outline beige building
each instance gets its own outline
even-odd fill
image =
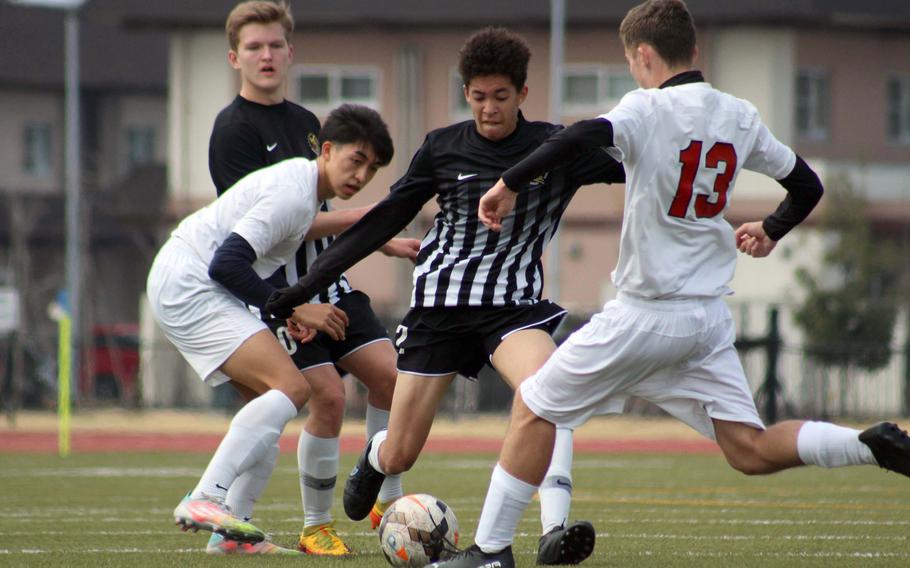
[[[807,160],[826,180],[845,179],[868,195],[877,229],[910,240],[910,4],[902,0],[860,3],[846,0],[770,2],[739,0],[689,0],[699,31],[699,66],[713,85],[754,102],[772,131]],[[458,48],[471,32],[490,23],[507,26],[527,37],[533,51],[524,113],[528,119],[549,120],[549,4],[546,0],[434,2],[299,0],[292,3],[297,25],[294,67],[287,97],[322,116],[342,102],[367,103],[380,111],[390,126],[396,146],[396,158],[351,205],[365,204],[382,198],[406,166],[428,130],[469,118],[456,69]],[[99,184],[121,180],[135,143],[167,164],[168,213],[172,221],[215,197],[207,165],[208,139],[215,116],[238,91],[238,78],[227,62],[223,22],[233,2],[209,0],[142,2],[135,0],[89,0],[84,19],[111,26],[124,35],[119,44],[101,42],[85,55],[109,64],[106,79],[153,79],[154,88],[106,89],[99,83],[95,109]],[[623,14],[637,1],[568,0],[561,122],[568,123],[605,112],[633,87],[616,31]],[[558,243],[558,271],[547,279],[558,278],[559,301],[578,314],[595,310],[615,293],[608,277],[616,259],[623,200],[622,186],[581,189],[564,217]],[[36,89],[9,76],[16,67],[4,56],[0,78],[0,134],[6,147],[20,150],[0,155],[1,186],[59,194],[62,139],[60,86]],[[823,239],[813,228],[816,214],[766,260],[741,259],[733,285],[738,294],[730,300],[760,324],[767,304],[788,304],[797,300],[796,267],[818,266]],[[410,290],[410,267],[375,254],[349,272],[352,283],[370,294],[377,309],[393,317],[403,312]],[[777,183],[744,172],[736,186],[728,218],[733,225],[766,216],[786,194]],[[51,158],[51,171],[37,176],[27,173],[25,150],[37,139]],[[7,17],[14,9],[20,18],[37,18],[35,11],[0,6],[0,28],[24,42]],[[54,39],[61,32],[60,17],[41,10],[42,34]],[[409,231],[420,237],[436,208],[431,202]],[[132,278],[129,298],[138,298],[142,287],[139,278]],[[45,125],[26,135],[28,123]],[[150,396],[165,404],[172,395]],[[155,325],[144,323],[149,334]]]

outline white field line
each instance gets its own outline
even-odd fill
[[[786,558],[815,559],[910,559],[910,552],[865,552],[861,551],[851,552],[726,552],[656,551],[644,550],[638,553],[639,556],[654,557],[687,558],[766,558],[773,559]],[[69,555],[120,554],[204,554],[206,550],[202,547],[189,549],[133,548],[105,548],[53,550],[47,549],[0,549],[0,555],[18,555],[65,554]],[[625,552],[611,553],[609,550],[605,552],[598,552],[598,556],[626,556]],[[514,553],[523,556],[536,555],[536,551],[527,550],[519,550]]]

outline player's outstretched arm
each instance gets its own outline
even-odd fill
[[[389,241],[379,249],[385,256],[407,259],[412,261],[416,261],[417,256],[420,250],[421,240],[414,238],[394,238]]]
[[[777,242],[771,239],[764,230],[762,221],[758,221],[742,224],[735,232],[735,237],[738,250],[743,253],[756,258],[760,258],[768,256],[776,246]]]
[[[300,306],[339,277],[344,271],[387,243],[408,224],[422,207],[425,200],[414,199],[406,193],[393,191],[368,212],[363,218],[342,234],[316,258],[306,275],[294,285],[274,291],[266,304],[266,310],[277,317],[285,319],[290,317],[295,307]]]
[[[329,236],[335,236],[340,234],[349,228],[361,219],[374,205],[348,209],[341,209],[329,211],[320,211],[316,216],[310,228],[305,236],[305,240],[309,241],[323,238]]]
[[[514,208],[517,196],[516,193],[507,187],[503,179],[499,179],[495,185],[483,195],[479,203],[478,214],[479,219],[490,229],[496,231],[500,231],[502,227],[502,219],[510,213]]]

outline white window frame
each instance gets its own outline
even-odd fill
[[[830,75],[826,69],[815,67],[804,67],[797,70],[795,109],[797,134],[802,140],[819,141],[828,140],[830,135],[831,107],[831,86]],[[807,101],[800,100],[799,83],[802,77],[807,77],[810,81]],[[799,122],[802,115],[808,116],[808,123],[804,128]],[[819,88],[820,83],[825,85],[823,94]],[[824,104],[823,112],[819,107]]]
[[[295,65],[291,68],[290,77],[290,92],[292,99],[315,114],[324,116],[332,110],[342,104],[349,103],[364,105],[376,110],[380,110],[382,86],[382,75],[378,67],[370,66],[324,65]],[[299,82],[300,78],[307,75],[327,76],[329,85],[328,101],[323,103],[316,103],[303,100],[300,91]],[[342,80],[347,77],[368,78],[372,81],[373,89],[373,96],[368,98],[343,98],[341,92]]]
[[[577,116],[599,115],[607,112],[617,105],[625,93],[618,96],[613,95],[608,92],[608,82],[610,78],[619,75],[625,78],[632,78],[627,66],[615,65],[607,65],[592,63],[575,63],[564,65],[563,70],[563,114]],[[587,75],[596,77],[596,88],[595,101],[591,103],[577,103],[566,100],[567,90],[564,85],[569,76],[576,76]]]
[[[22,137],[22,171],[28,176],[35,179],[46,179],[51,177],[54,172],[54,128],[52,124],[48,122],[36,121],[30,121],[23,124]],[[43,156],[32,155],[33,148],[29,143],[29,131],[34,129],[47,133],[46,146],[43,151]],[[42,158],[41,163],[37,162]],[[32,164],[28,164],[31,159]]]
[[[452,66],[449,70],[449,114],[451,123],[455,123],[473,119],[473,115],[471,109],[464,96],[464,88],[463,79],[457,67]]]
[[[887,138],[890,143],[902,145],[910,145],[910,75],[899,75],[895,74],[888,77],[886,85],[886,108],[887,116],[886,118]],[[895,83],[899,86],[899,93],[898,108],[893,108],[893,102],[891,98],[891,85]],[[897,133],[893,132],[892,125],[892,120],[896,114],[898,124],[898,129]]]

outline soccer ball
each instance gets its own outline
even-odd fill
[[[456,552],[459,533],[454,511],[441,500],[433,496],[425,494],[411,494],[398,499],[385,511],[379,529],[379,537],[382,551],[389,562],[394,566],[421,567],[433,562],[446,559]]]

